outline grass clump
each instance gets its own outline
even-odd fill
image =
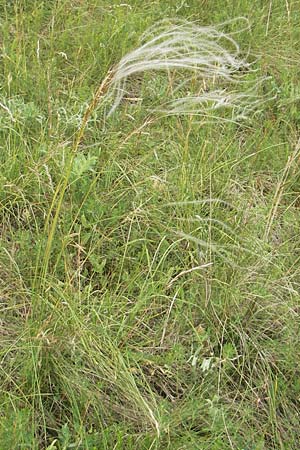
[[[197,449],[297,449],[299,445],[299,198],[299,122],[297,114],[298,2],[272,2],[262,9],[259,2],[239,1],[235,11],[228,2],[184,2],[128,2],[67,2],[17,2],[0,5],[2,52],[0,107],[0,186],[1,224],[0,229],[1,367],[0,448],[97,449]],[[231,20],[238,15],[247,17],[247,23]],[[161,20],[176,16],[176,21]]]

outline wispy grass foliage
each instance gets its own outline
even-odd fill
[[[258,88],[265,79],[264,77],[257,77],[246,83],[248,76],[256,72],[254,65],[241,56],[240,47],[232,35],[250,28],[248,22],[245,18],[239,18],[234,21],[240,21],[245,27],[231,34],[223,31],[226,25],[231,23],[223,23],[216,27],[210,26],[202,27],[194,23],[176,20],[165,20],[146,31],[142,37],[140,47],[125,55],[112,71],[111,87],[115,98],[112,106],[108,113],[108,117],[115,111],[126,93],[126,85],[128,78],[138,73],[153,72],[152,77],[156,76],[158,71],[176,72],[172,80],[176,87],[170,91],[170,98],[167,104],[158,106],[157,109],[169,114],[196,114],[204,116],[212,115],[212,111],[222,108],[227,108],[232,111],[231,120],[244,118],[258,107],[263,102],[259,95]],[[191,91],[191,84],[194,79],[198,84],[196,93],[180,96],[182,90]],[[219,88],[226,82],[226,88]],[[185,74],[180,76],[180,71]]]

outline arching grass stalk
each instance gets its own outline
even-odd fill
[[[81,125],[75,137],[70,157],[66,165],[65,173],[56,190],[46,220],[45,229],[48,234],[47,242],[42,261],[42,270],[39,269],[40,256],[36,270],[36,280],[38,287],[44,282],[48,269],[52,246],[65,194],[69,181],[75,156],[78,150],[90,117],[100,102],[111,102],[111,107],[107,115],[108,118],[119,105],[126,92],[126,82],[130,76],[142,72],[174,71],[173,79],[175,86],[167,100],[153,110],[163,115],[194,114],[207,117],[214,120],[224,120],[234,122],[258,110],[260,105],[267,99],[258,96],[257,91],[264,79],[263,77],[249,77],[254,71],[253,66],[240,56],[239,46],[232,36],[238,32],[225,34],[222,30],[222,24],[216,27],[201,27],[193,23],[176,20],[170,25],[170,21],[164,21],[149,29],[142,37],[140,46],[127,54],[109,71],[96,92],[84,115]],[[223,118],[215,112],[220,109],[231,110],[230,117]],[[195,93],[190,91],[191,82],[196,79],[200,83]],[[211,83],[209,89],[203,89],[203,79]],[[244,23],[246,19],[238,18]]]
[[[39,287],[43,286],[43,282],[47,273],[48,269],[52,246],[54,237],[56,230],[59,217],[61,210],[64,197],[69,181],[71,175],[73,163],[84,134],[88,122],[93,112],[108,89],[112,78],[112,71],[109,71],[97,90],[83,117],[81,126],[76,134],[72,148],[71,154],[67,163],[64,176],[58,185],[55,191],[45,224],[45,232],[49,229],[47,241],[43,259],[41,272],[38,273],[39,268],[37,263],[35,281]],[[54,208],[55,211],[51,225],[49,226]]]

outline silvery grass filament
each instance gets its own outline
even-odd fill
[[[125,55],[113,69],[107,97],[112,101],[112,105],[106,117],[110,117],[117,108],[126,93],[126,83],[129,77],[135,74],[150,71],[174,71],[180,82],[179,86],[172,92],[172,98],[165,103],[158,106],[155,110],[167,114],[184,114],[207,115],[213,118],[213,110],[224,108],[231,110],[231,118],[225,120],[233,121],[246,117],[257,109],[269,96],[263,98],[258,96],[257,92],[266,77],[257,77],[249,81],[249,74],[255,72],[254,63],[249,63],[246,58],[240,58],[240,48],[233,35],[250,28],[246,18],[238,18],[214,27],[209,26],[203,27],[184,21],[163,21],[148,30],[141,38],[141,46]],[[211,89],[205,92],[199,88],[197,95],[188,94],[183,96],[178,94],[182,87],[186,87],[195,76],[204,80],[212,80],[214,84],[221,86],[225,83],[227,87]],[[247,26],[232,33],[226,33],[221,30],[228,24],[239,21],[245,22]],[[192,73],[189,77],[186,72]]]

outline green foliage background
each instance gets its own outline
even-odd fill
[[[298,449],[300,445],[299,419],[300,403],[299,352],[299,258],[300,238],[299,203],[300,2],[291,0],[227,0],[102,1],[98,0],[0,1],[0,358],[0,449],[225,449]],[[81,123],[85,109],[109,68],[136,46],[143,31],[161,19],[177,17],[210,26],[242,15],[248,18],[252,29],[235,35],[245,55],[250,49],[259,75],[270,76],[263,89],[276,93],[276,98],[264,104],[262,110],[244,124],[204,123],[191,116],[166,118],[151,116],[143,104],[125,101],[108,121],[101,106],[93,113],[73,163],[47,264],[44,256],[61,186],[67,172],[75,133]],[[131,80],[132,93],[142,96],[149,85],[153,92],[167,92],[169,81],[159,75],[155,79]],[[228,24],[228,31],[234,31],[235,24]]]

